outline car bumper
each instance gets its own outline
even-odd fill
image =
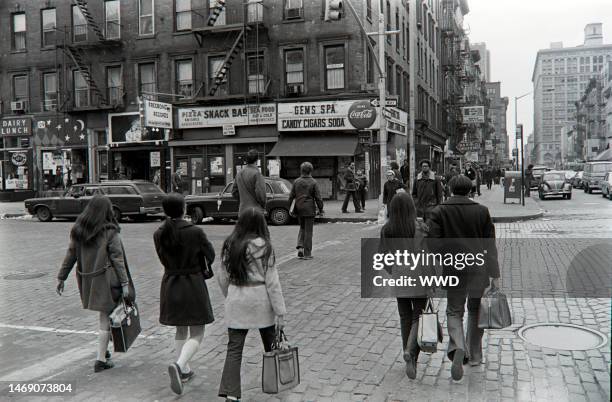
[[[545,196],[566,195],[571,194],[571,190],[549,190],[547,191],[542,191],[542,194]]]
[[[152,215],[162,215],[163,213],[163,209],[160,205],[160,207],[140,207],[139,212],[141,213],[139,214]]]

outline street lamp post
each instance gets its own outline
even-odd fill
[[[514,97],[515,127],[515,147],[517,150],[517,155],[516,157],[517,165],[519,160],[518,155],[519,155],[518,142],[518,137],[520,136],[521,150],[520,148],[521,178],[521,202],[522,206],[525,206],[525,193],[524,182],[525,178],[524,171],[523,138],[523,129],[521,125],[520,130],[520,135],[518,135],[519,131],[517,107],[517,101],[529,95],[534,91],[529,92],[517,97]]]

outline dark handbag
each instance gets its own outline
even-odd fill
[[[292,347],[288,344],[287,339],[282,329],[278,334],[272,346],[272,351],[263,353],[262,386],[263,393],[275,394],[295,387],[300,384],[300,377],[298,347]]]
[[[127,304],[122,300],[109,316],[111,327],[111,334],[115,352],[127,352],[138,336],[141,331],[140,318],[137,305],[133,302]]]
[[[205,256],[203,259],[202,268],[202,273],[204,277],[205,281],[206,280],[213,278],[214,274],[214,273],[207,260]]]
[[[482,329],[502,329],[512,325],[512,319],[510,310],[506,295],[501,292],[498,288],[493,286],[482,296],[480,304],[478,327]]]

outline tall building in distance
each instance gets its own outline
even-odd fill
[[[563,47],[562,42],[553,42],[549,49],[539,50],[537,56],[532,77],[534,89],[534,151],[535,163],[542,164],[552,167],[560,166],[562,162],[562,133],[567,132],[566,127],[568,123],[576,124],[576,102],[581,99],[591,79],[598,76],[606,63],[612,60],[612,44],[603,44],[602,23],[592,23],[586,25],[584,32],[584,44],[573,47]]]
[[[490,151],[490,159],[496,164],[502,163],[508,159],[508,152],[506,118],[508,103],[508,97],[501,97],[501,82],[485,82],[487,97],[489,100],[489,115],[490,123],[493,129],[490,138],[491,143],[485,145],[485,151]],[[491,149],[487,150],[486,148],[489,144]]]
[[[470,46],[472,50],[478,50],[480,55],[480,60],[476,63],[479,67],[481,72],[481,79],[489,83],[492,80],[491,75],[490,55],[490,51],[488,50],[485,42],[478,42],[476,43],[472,43]]]

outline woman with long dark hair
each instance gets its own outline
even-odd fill
[[[414,201],[411,195],[405,192],[401,192],[394,195],[391,199],[388,206],[388,220],[381,230],[381,240],[383,244],[387,243],[392,249],[411,248],[420,251],[419,243],[423,238],[417,219],[417,212]],[[410,297],[398,297],[397,300],[403,349],[407,376],[412,379],[416,379],[416,364],[420,350],[417,343],[418,320],[427,302],[426,291],[415,288]],[[395,241],[386,239],[399,239]]]
[[[223,244],[221,258],[222,265],[218,275],[218,280],[225,299],[225,316],[229,339],[226,358],[219,391],[219,395],[227,400],[239,400],[241,396],[241,379],[240,375],[242,355],[245,339],[249,329],[259,329],[265,351],[270,351],[275,338],[275,332],[283,327],[283,316],[287,313],[277,270],[275,266],[275,259],[268,229],[263,213],[255,208],[248,208],[240,212],[238,221],[233,231]]]
[[[160,298],[160,323],[164,325],[176,326],[175,349],[177,356],[176,362],[169,365],[168,370],[171,382],[171,388],[177,395],[183,392],[183,384],[190,380],[194,374],[188,363],[198,350],[203,339],[205,325],[213,322],[214,318],[204,274],[210,267],[215,257],[213,246],[202,229],[183,219],[185,212],[185,200],[181,194],[171,193],[166,196],[162,204],[167,220],[154,234],[154,240],[156,251],[165,270],[161,285]]]
[[[91,200],[85,210],[80,214],[71,230],[69,246],[58,275],[57,292],[60,296],[64,289],[64,283],[75,264],[77,265],[76,277],[83,308],[99,312],[99,327],[97,357],[94,366],[95,373],[115,366],[110,359],[110,354],[107,349],[110,336],[110,328],[109,315],[117,305],[121,296],[127,299],[130,295],[130,280],[121,239],[119,235],[120,228],[113,214],[111,202],[107,196],[96,195]]]

